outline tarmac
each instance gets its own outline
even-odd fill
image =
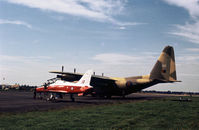
[[[57,109],[71,108],[71,109],[75,108],[79,108],[92,106],[101,105],[108,105],[120,103],[136,102],[140,101],[151,100],[155,100],[171,96],[167,94],[160,94],[140,93],[134,93],[129,95],[124,98],[117,96],[115,96],[110,99],[99,98],[95,97],[87,96],[82,96],[78,97],[77,95],[73,97],[75,97],[75,102],[72,102],[69,96],[69,95],[64,96],[64,98],[60,99],[55,102],[47,101],[43,99],[34,99],[33,96],[33,92],[13,91],[0,91],[0,114],[7,113],[21,113],[33,111],[45,111]]]

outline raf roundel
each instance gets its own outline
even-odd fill
[[[126,87],[132,87],[133,85],[134,84],[130,81],[127,81],[126,83]]]

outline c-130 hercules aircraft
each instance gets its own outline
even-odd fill
[[[172,46],[166,46],[163,50],[158,59],[151,72],[147,75],[131,77],[121,78],[109,77],[94,75],[92,75],[90,85],[93,86],[92,91],[82,94],[85,95],[90,94],[94,96],[99,96],[104,97],[111,98],[111,96],[123,96],[136,92],[141,91],[141,90],[157,84],[160,83],[168,83],[179,82],[181,81],[177,81],[176,72],[175,59],[174,50]],[[77,81],[81,78],[83,74],[77,73],[64,72],[56,71],[50,71],[50,73],[55,73],[60,75],[57,75],[57,78],[61,78],[61,80],[69,81],[74,82],[72,81]]]

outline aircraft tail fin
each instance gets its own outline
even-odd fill
[[[174,50],[172,46],[166,46],[162,52],[159,57],[150,74],[150,79],[163,81],[164,82],[177,82],[176,69],[175,63],[175,59]]]
[[[85,85],[86,86],[90,86],[91,77],[93,73],[93,70],[88,70],[81,78],[77,83],[78,84]]]

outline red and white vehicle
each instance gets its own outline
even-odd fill
[[[50,93],[50,97],[47,99],[52,100],[54,100],[58,98],[56,95],[69,94],[70,94],[71,100],[74,101],[73,93],[74,94],[78,94],[78,96],[85,95],[83,94],[87,92],[94,87],[90,86],[91,77],[93,73],[93,71],[92,70],[88,70],[81,78],[78,82],[74,83],[75,82],[69,82],[62,80],[58,80],[55,82],[51,84],[42,86],[43,87],[36,88],[35,95],[36,97],[36,93]]]

